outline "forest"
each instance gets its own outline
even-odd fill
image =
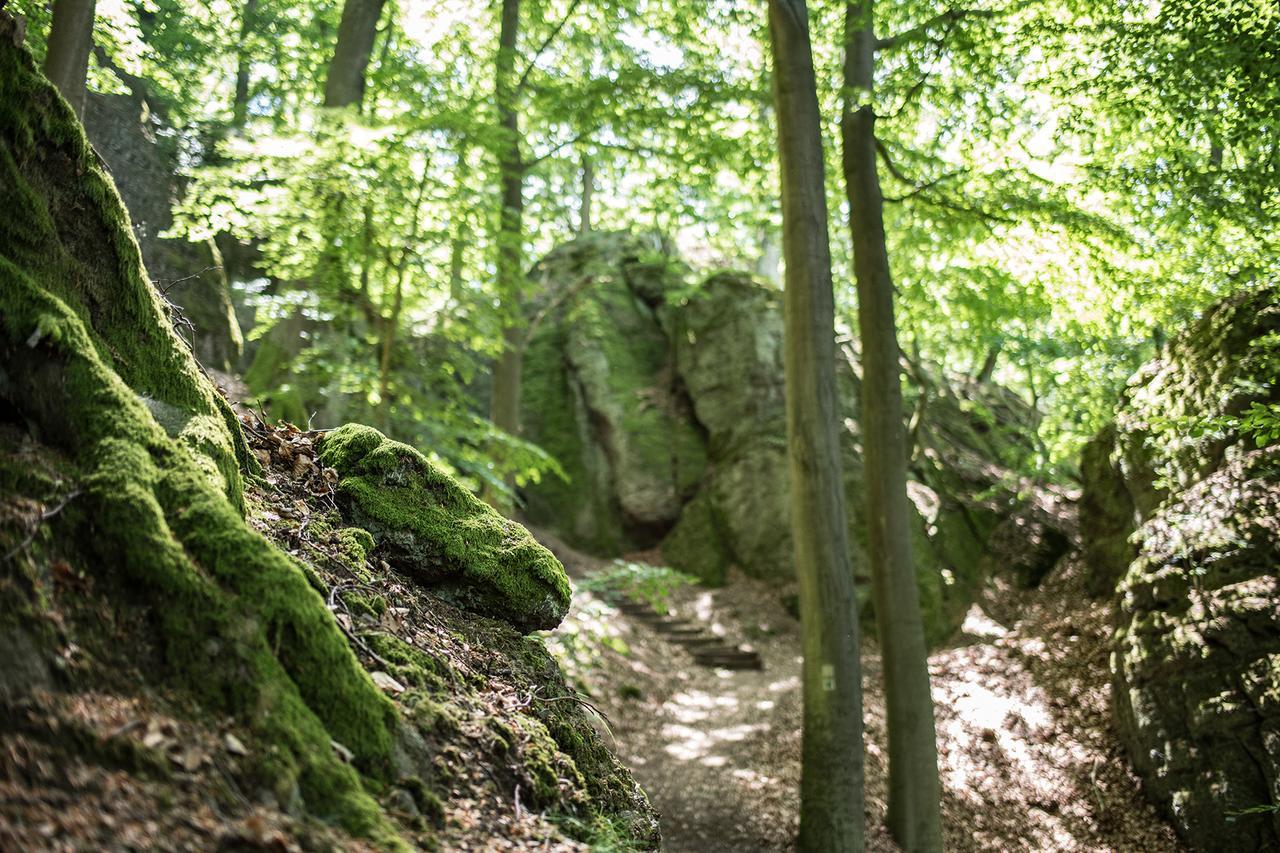
[[[685,4],[622,0],[0,0],[0,850],[879,851],[1260,851],[1280,849],[1280,6],[1273,0],[714,0]]]

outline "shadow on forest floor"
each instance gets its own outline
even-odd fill
[[[945,831],[948,850],[1088,850],[1165,851],[1181,849],[1171,829],[1145,800],[1110,725],[1106,611],[1084,595],[1078,562],[1069,556],[1039,589],[1024,592],[993,586],[984,602],[992,617],[975,605],[958,642],[931,655],[937,717]],[[626,654],[608,649],[582,676],[612,723],[618,753],[643,785],[661,816],[666,849],[674,851],[787,850],[797,829],[800,740],[800,642],[797,625],[768,586],[740,576],[723,589],[686,589],[675,596],[678,611],[719,631],[747,639],[765,661],[764,671],[733,672],[696,667],[688,653],[589,595],[580,593],[574,609],[604,615]],[[877,650],[869,641],[864,648],[864,713],[867,730],[867,802],[868,850],[896,850],[882,826],[885,809],[885,735]],[[574,574],[581,576],[601,563],[543,536]]]

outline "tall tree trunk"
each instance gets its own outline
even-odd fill
[[[595,177],[594,162],[589,154],[583,153],[582,158],[582,189],[580,205],[579,234],[585,235],[592,231],[592,209],[595,185]]]
[[[841,472],[835,382],[834,314],[820,118],[804,0],[770,0],[768,5],[779,144],[786,279],[785,294],[785,364],[791,510],[804,646],[803,685],[804,714],[799,848],[805,851],[860,851],[863,847],[863,761],[859,637]]]
[[[248,40],[256,23],[259,0],[245,0],[242,8],[239,41],[237,45],[237,62],[234,94],[233,99],[233,127],[240,130],[246,122],[249,96],[251,56],[248,47]]]
[[[463,298],[466,241],[469,235],[469,231],[464,222],[458,222],[453,227],[450,240],[449,283],[450,302],[455,310],[462,304]]]
[[[391,412],[390,378],[395,344],[404,303],[404,287],[409,263],[419,238],[423,204],[431,170],[424,167],[422,176],[419,181],[413,211],[413,220],[410,231],[394,268],[394,284],[384,294],[382,318],[382,334],[379,370],[379,399],[383,432],[389,431]]]
[[[366,72],[374,44],[377,28],[385,0],[345,0],[335,50],[328,68],[323,102],[325,107],[336,108],[362,105],[366,82]]]
[[[385,0],[345,0],[334,52],[328,67],[323,105],[330,110],[354,106],[358,111],[362,108],[366,81],[365,77]],[[312,276],[313,287],[328,289],[339,296],[343,303],[348,333],[356,334],[355,325],[360,315],[372,325],[380,321],[376,310],[360,291],[352,285],[346,259],[337,238],[343,227],[346,196],[340,191],[326,201],[322,217],[322,231],[325,241]]]
[[[878,632],[883,658],[890,764],[888,826],[895,839],[907,852],[942,850],[935,728],[927,662],[927,651],[911,549],[910,512],[906,489],[907,450],[905,441],[899,355],[894,316],[893,291],[883,223],[883,199],[878,177],[874,110],[870,104],[874,75],[873,0],[856,0],[846,5],[846,47],[842,119],[843,165],[855,259],[863,372],[861,415],[865,460],[869,551]]]
[[[72,107],[78,117],[83,117],[86,98],[86,83],[89,54],[91,50],[95,8],[95,0],[55,0],[43,71]]]
[[[980,382],[987,382],[991,380],[1002,349],[1002,343],[997,343],[991,345],[980,368],[975,375],[976,380]]]
[[[495,90],[500,132],[498,160],[501,207],[497,240],[497,287],[504,317],[504,348],[494,368],[490,414],[493,425],[512,435],[518,435],[523,355],[523,335],[521,319],[524,274],[523,231],[525,163],[522,158],[515,67],[520,20],[520,0],[503,0],[498,49],[495,68]]]
[[[780,279],[780,270],[781,252],[774,233],[769,225],[761,225],[758,230],[759,252],[756,263],[756,274],[770,282],[777,283]]]

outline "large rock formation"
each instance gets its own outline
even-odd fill
[[[523,431],[561,462],[569,480],[549,478],[526,495],[528,517],[556,526],[575,544],[601,554],[613,554],[656,541],[673,524],[704,473],[705,448],[673,370],[669,336],[664,329],[669,258],[658,246],[604,235],[569,244],[541,264],[534,274],[543,281],[525,357]]]
[[[793,578],[788,502],[781,292],[743,273],[719,273],[692,288],[688,272],[658,240],[620,234],[594,234],[557,249],[536,267],[544,296],[536,307],[526,358],[524,436],[550,451],[569,472],[569,481],[542,482],[526,491],[526,513],[582,547],[608,554],[660,544],[667,562],[712,583],[721,582],[731,564],[756,577],[785,581]],[[915,529],[918,576],[930,639],[940,640],[957,627],[981,586],[985,539],[1016,502],[1002,479],[1030,453],[1037,417],[1013,395],[988,384],[938,378],[926,366],[909,363],[917,389],[908,401],[913,449],[911,494],[919,511]],[[855,345],[844,343],[838,366],[846,431],[844,468],[852,542],[861,550],[864,540],[861,451],[857,430],[859,370]]]
[[[118,185],[148,272],[166,299],[180,310],[179,330],[204,366],[225,372],[236,368],[244,344],[231,299],[228,279],[218,249],[212,241],[197,243],[161,236],[173,225],[172,208],[184,189],[178,174],[177,136],[135,95],[90,93],[87,99],[84,122],[88,136]]]
[[[1112,658],[1114,707],[1119,730],[1151,795],[1166,809],[1184,838],[1198,849],[1269,849],[1280,845],[1280,583],[1280,447],[1267,437],[1261,442],[1241,426],[1254,407],[1274,404],[1280,397],[1274,381],[1280,369],[1280,291],[1270,287],[1236,295],[1218,304],[1128,383],[1116,422],[1087,449],[1083,470],[1087,484],[1080,518],[1095,590],[1114,591],[1117,613],[1116,646]]]

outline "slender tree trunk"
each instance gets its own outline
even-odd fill
[[[504,348],[494,368],[490,414],[493,425],[512,435],[518,435],[523,355],[523,336],[521,325],[524,268],[523,231],[525,165],[522,158],[515,72],[520,20],[520,0],[503,0],[498,50],[495,68],[495,90],[500,132],[498,161],[501,207],[497,240],[497,286],[505,321],[503,333]]]
[[[863,372],[861,418],[865,457],[869,553],[878,631],[883,658],[890,763],[888,825],[893,836],[907,852],[942,850],[935,728],[925,640],[911,548],[910,512],[906,490],[907,451],[905,442],[899,354],[894,317],[893,292],[883,221],[883,200],[878,177],[874,109],[870,106],[874,68],[873,0],[855,0],[846,5],[845,103],[842,113],[843,168],[848,199],[857,284]]]
[[[997,343],[990,346],[983,362],[981,366],[975,375],[975,379],[980,382],[987,382],[991,379],[998,361],[1002,348],[1001,343]]]
[[[770,282],[777,283],[780,279],[780,270],[781,252],[774,233],[768,225],[761,225],[758,230],[759,248],[759,254],[756,264],[756,274]]]
[[[384,295],[382,318],[382,336],[379,369],[379,399],[383,431],[389,431],[391,411],[390,379],[395,344],[404,303],[404,287],[409,263],[419,238],[423,203],[430,173],[429,169],[424,167],[422,176],[418,184],[413,211],[413,220],[409,234],[394,266],[394,283]]]
[[[385,0],[345,0],[337,40],[327,73],[323,106],[329,109],[353,108],[362,109],[366,81],[365,77]],[[339,191],[326,201],[322,217],[322,232],[325,242],[317,260],[312,278],[313,286],[326,289],[338,295],[343,303],[348,333],[356,334],[355,325],[360,314],[373,326],[378,322],[377,310],[352,283],[347,259],[343,255],[338,235],[343,231],[347,201],[345,193]]]
[[[95,8],[95,0],[57,0],[53,5],[52,20],[44,66],[44,73],[72,107],[78,117],[83,117],[86,98],[86,83],[89,55],[91,51]]]
[[[242,8],[239,41],[237,47],[237,62],[234,94],[233,99],[233,128],[242,129],[247,120],[247,111],[250,85],[251,57],[248,47],[248,41],[256,22],[259,0],[245,0]]]
[[[834,313],[820,118],[804,0],[770,0],[768,5],[779,144],[786,279],[785,294],[785,364],[791,510],[804,646],[803,685],[804,713],[799,848],[804,851],[859,851],[863,849],[863,760],[859,636],[836,425],[838,420],[835,385]]]
[[[450,300],[455,308],[463,302],[463,295],[466,241],[469,235],[468,230],[463,222],[454,226],[450,241],[449,284]]]
[[[583,235],[590,233],[592,229],[592,209],[595,186],[595,176],[594,163],[590,155],[584,153],[582,157],[582,191],[580,204],[579,233]]]
[[[362,105],[366,82],[366,73],[385,0],[345,0],[335,51],[328,68],[323,102],[325,107],[337,108]]]

